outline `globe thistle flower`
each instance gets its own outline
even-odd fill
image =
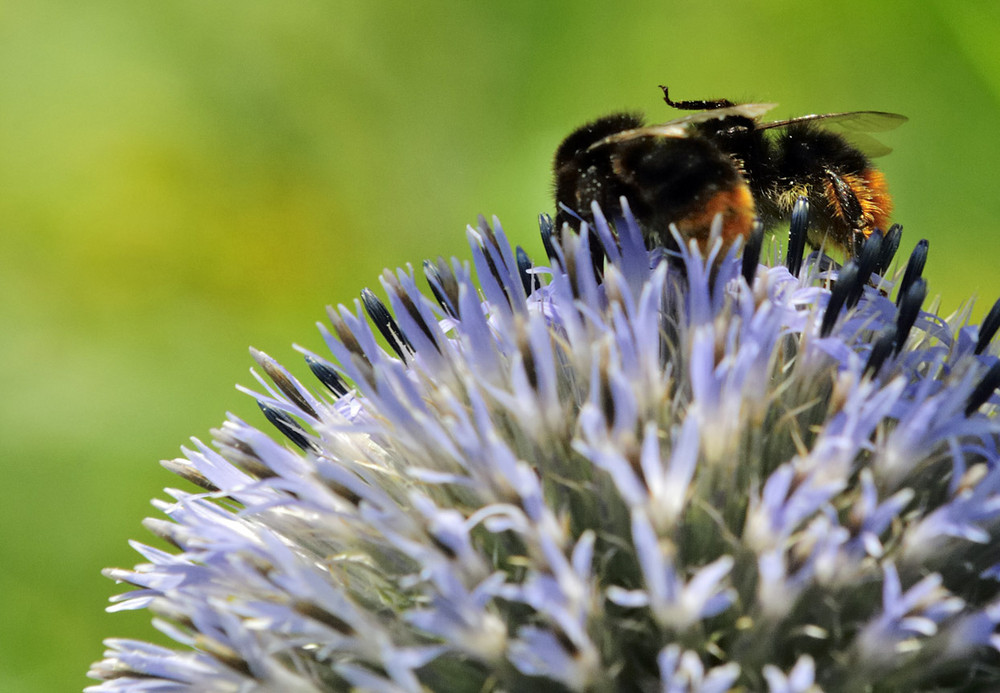
[[[251,393],[280,435],[276,439],[233,416],[166,466],[198,489],[166,489],[171,500],[154,502],[167,519],[146,519],[145,526],[175,550],[133,544],[146,562],[105,574],[135,588],[115,598],[111,610],[145,608],[178,649],[129,640],[110,639],[89,691],[656,691],[680,693],[764,690],[779,692],[967,689],[1000,684],[1000,542],[1000,425],[996,416],[1000,365],[992,339],[1000,323],[1000,302],[980,326],[967,324],[967,311],[945,319],[924,308],[926,241],[917,245],[897,282],[887,272],[900,240],[898,227],[871,238],[857,258],[840,268],[816,252],[803,262],[807,208],[797,207],[785,262],[762,263],[759,228],[745,246],[648,250],[628,210],[613,230],[595,207],[591,232],[557,238],[547,217],[541,220],[548,266],[533,266],[521,249],[512,250],[498,223],[468,229],[474,265],[439,260],[422,267],[432,298],[421,293],[412,268],[382,275],[386,303],[367,289],[353,306],[331,309],[322,333],[333,357],[302,351],[318,385],[307,386],[265,354],[253,350],[260,390]]]

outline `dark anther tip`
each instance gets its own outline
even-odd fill
[[[537,287],[537,279],[530,271],[533,267],[533,263],[528,255],[521,246],[516,246],[516,259],[519,275],[525,295],[530,295]]]
[[[974,389],[967,400],[966,407],[964,412],[966,417],[970,416],[979,409],[982,405],[988,401],[1000,384],[1000,361],[994,363]]]
[[[838,274],[837,280],[831,290],[829,301],[825,310],[821,326],[820,334],[823,338],[830,334],[845,303],[854,292],[855,286],[859,281],[859,269],[857,263],[851,261],[842,267]]]
[[[556,255],[553,245],[554,226],[552,218],[546,213],[539,214],[539,225],[541,238],[547,258],[554,258]]]
[[[926,295],[927,289],[926,279],[918,278],[913,281],[899,301],[898,305],[896,326],[897,340],[895,347],[896,355],[900,352],[908,337],[909,333],[917,318]]]
[[[742,274],[748,285],[752,286],[758,267],[763,244],[764,228],[761,221],[758,218],[754,223],[750,233],[745,243],[742,260]]]
[[[975,352],[977,355],[983,353],[991,340],[1000,327],[1000,298],[994,304],[980,326]]]
[[[293,443],[303,450],[308,450],[312,448],[312,445],[307,437],[304,429],[290,416],[286,413],[276,409],[258,400],[258,404],[265,417],[279,431]]]
[[[791,219],[786,264],[789,271],[794,276],[798,275],[802,265],[803,254],[807,237],[809,213],[809,204],[806,198],[800,196],[794,204]]]
[[[439,258],[435,264],[426,259],[423,264],[424,275],[435,299],[443,311],[454,318],[458,318],[458,284],[451,269],[443,258]]]
[[[880,275],[884,275],[892,262],[898,249],[901,240],[902,232],[902,226],[898,224],[893,224],[886,233],[881,244],[881,251],[874,272]]]
[[[881,232],[876,229],[866,240],[857,261],[858,271],[858,277],[847,299],[848,308],[854,307],[859,301],[863,293],[864,286],[868,283],[879,262],[884,238]]]
[[[347,394],[348,390],[347,384],[344,380],[332,367],[325,363],[310,355],[305,355],[305,359],[308,366],[315,377],[332,393],[336,396],[340,397]]]
[[[403,334],[391,313],[378,297],[370,289],[366,288],[361,291],[362,302],[368,315],[380,333],[399,358],[404,359],[413,351],[412,346]]]
[[[877,375],[882,366],[887,359],[894,351],[897,339],[897,328],[893,325],[889,325],[880,330],[875,339],[863,372],[864,375],[873,378]]]
[[[929,245],[927,239],[923,239],[917,243],[911,254],[898,289],[897,298],[896,302],[898,306],[912,283],[916,281],[922,274],[926,262]]]

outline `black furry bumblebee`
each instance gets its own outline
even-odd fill
[[[683,239],[695,239],[704,251],[714,218],[721,213],[723,245],[749,234],[756,218],[768,229],[789,218],[796,198],[804,195],[811,204],[809,243],[815,247],[840,248],[848,257],[855,255],[873,230],[887,228],[892,203],[883,174],[873,167],[869,158],[890,151],[862,133],[892,129],[907,119],[899,114],[871,111],[802,116],[768,123],[758,120],[775,104],[736,104],[728,100],[672,101],[666,87],[661,87],[667,104],[676,109],[700,111],[659,125],[647,126],[637,113],[616,113],[588,123],[570,134],[557,149],[554,165],[558,229],[565,223],[578,230],[581,221],[592,222],[591,202],[596,201],[610,220],[623,214],[619,198],[624,195],[650,246],[675,246],[669,227],[673,223]],[[845,134],[832,133],[827,127],[840,127]]]

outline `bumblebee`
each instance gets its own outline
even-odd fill
[[[669,226],[674,223],[682,239],[695,239],[705,251],[714,217],[722,214],[722,239],[725,246],[749,234],[757,218],[768,229],[789,218],[797,197],[807,197],[811,211],[808,241],[814,248],[841,249],[847,258],[856,255],[869,235],[888,226],[892,203],[883,174],[872,166],[870,158],[891,151],[863,133],[889,130],[908,120],[902,115],[873,111],[810,115],[770,122],[759,119],[776,104],[737,104],[728,100],[671,101],[667,87],[661,86],[666,103],[674,109],[698,111],[659,125],[647,125],[636,113],[617,113],[592,121],[570,134],[557,149],[554,162],[557,228],[566,223],[578,230],[582,220],[592,224],[591,201],[596,201],[611,221],[622,215],[620,197],[624,196],[649,245],[671,247],[675,245]]]

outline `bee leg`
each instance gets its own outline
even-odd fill
[[[834,214],[847,228],[853,230],[852,237],[843,241],[852,256],[857,256],[861,249],[867,236],[861,229],[866,227],[863,207],[850,183],[833,171],[826,169],[824,172],[827,179],[826,191],[828,203]]]
[[[683,110],[713,110],[723,108],[727,108],[735,106],[734,102],[725,99],[709,100],[695,100],[673,101],[669,98],[668,91],[668,87],[664,85],[659,85],[663,93],[665,102],[670,106],[676,109]]]

